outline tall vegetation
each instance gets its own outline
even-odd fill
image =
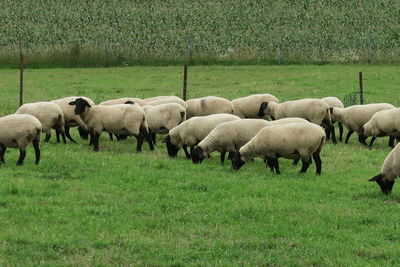
[[[273,0],[201,1],[187,0],[121,1],[101,0],[83,1],[25,0],[19,1],[3,0],[0,10],[0,65],[13,65],[16,60],[20,39],[26,51],[28,64],[35,65],[84,66],[110,65],[159,64],[180,63],[186,59],[190,49],[194,63],[312,63],[362,63],[366,62],[381,63],[399,63],[400,53],[400,2],[395,0],[359,1],[335,1],[309,0],[301,1]]]

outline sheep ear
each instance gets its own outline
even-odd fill
[[[333,107],[330,107],[329,110],[332,115],[333,112]]]
[[[170,140],[170,136],[168,135],[160,142],[162,143],[166,143]]]
[[[68,104],[70,105],[76,105],[76,101],[73,101]]]
[[[369,181],[373,182],[374,181],[378,181],[382,179],[382,174],[378,174],[380,175],[377,175],[368,180]]]
[[[259,117],[263,117],[265,115],[264,111],[267,106],[268,106],[268,102],[265,102],[261,103],[258,114]]]
[[[132,105],[136,102],[130,101],[126,101],[125,104],[130,104]]]
[[[91,107],[93,107],[88,103],[86,101],[86,106],[90,108]]]

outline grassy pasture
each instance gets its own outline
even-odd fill
[[[169,159],[164,145],[158,143],[155,151],[151,153],[145,143],[143,153],[134,153],[135,143],[132,138],[121,142],[111,142],[104,133],[100,142],[100,152],[96,153],[72,130],[79,144],[56,144],[53,136],[50,143],[42,144],[42,162],[35,167],[33,148],[29,149],[24,165],[16,168],[18,151],[9,149],[6,155],[6,165],[0,166],[0,265],[175,265],[222,265],[327,266],[392,266],[400,264],[400,200],[399,185],[395,185],[391,196],[383,196],[375,183],[368,183],[367,179],[378,173],[382,163],[388,152],[387,139],[377,140],[372,151],[365,149],[352,137],[348,145],[326,143],[322,153],[323,167],[321,176],[316,176],[314,164],[305,175],[299,175],[300,166],[293,167],[288,160],[280,160],[282,175],[278,177],[267,171],[259,158],[236,172],[227,164],[220,167],[218,153],[198,166],[184,160],[182,150],[176,159]],[[383,101],[398,105],[399,68],[383,66],[247,66],[233,67],[211,66],[189,68],[189,97],[216,95],[233,98],[254,93],[270,92],[282,100],[333,95],[341,98],[358,87],[357,72],[363,70],[367,103]],[[147,97],[166,94],[180,95],[182,83],[182,67],[135,67],[131,68],[89,69],[54,69],[26,70],[26,102],[48,100],[70,95],[85,95],[97,101],[125,96]],[[16,111],[18,103],[18,70],[0,70],[2,104],[0,116]]]

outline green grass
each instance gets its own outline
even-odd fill
[[[94,153],[85,141],[79,139],[76,130],[71,130],[80,144],[56,144],[53,136],[50,143],[42,143],[42,162],[35,167],[33,148],[29,148],[23,167],[14,166],[19,154],[14,148],[6,151],[6,165],[0,166],[0,265],[131,265],[182,266],[190,265],[357,266],[392,266],[400,264],[399,244],[400,240],[400,189],[396,184],[390,197],[382,195],[378,186],[366,180],[378,173],[384,159],[389,151],[386,138],[377,141],[372,151],[364,149],[353,136],[348,145],[327,143],[322,152],[323,167],[321,176],[316,176],[314,164],[305,175],[298,174],[300,166],[293,167],[289,160],[280,160],[282,176],[276,176],[267,171],[260,158],[246,165],[238,172],[231,169],[228,161],[225,166],[220,166],[218,153],[198,166],[186,161],[181,150],[175,159],[168,158],[164,145],[158,143],[155,152],[149,151],[145,143],[143,153],[136,154],[134,139],[111,143],[104,133],[100,141],[100,152]],[[189,68],[189,97],[216,95],[232,98],[260,92],[272,93],[282,100],[333,95],[341,97],[358,88],[357,72],[363,70],[367,102],[383,101],[396,104],[400,70],[394,67],[378,66],[333,66],[231,67],[210,66]],[[180,95],[182,83],[181,67],[136,67],[101,69],[47,69],[26,71],[26,102],[55,99],[63,96],[79,94],[91,97],[96,101],[125,96],[147,97],[166,94]],[[0,70],[2,104],[0,111],[2,116],[17,109],[18,75],[17,70]]]

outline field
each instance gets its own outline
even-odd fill
[[[167,65],[185,62],[189,53],[194,64],[211,64],[216,62],[225,64],[318,63],[399,63],[400,48],[399,19],[400,1],[388,0],[364,1],[325,1],[321,0],[295,1],[278,0],[274,1],[255,1],[251,0],[231,1],[204,1],[200,3],[194,0],[114,1],[93,0],[88,2],[43,0],[39,4],[34,0],[3,0],[0,12],[0,60],[0,67],[9,66],[16,66],[20,41],[27,57],[27,63],[34,67],[55,66],[61,67],[90,66],[103,66],[107,64],[113,66],[138,65]]]
[[[297,174],[301,166],[293,167],[289,160],[280,160],[282,176],[272,175],[258,158],[238,171],[232,170],[229,163],[220,167],[218,153],[198,166],[184,159],[182,150],[175,159],[169,158],[160,137],[155,151],[151,153],[145,143],[143,153],[136,154],[134,139],[111,143],[105,133],[101,136],[99,153],[92,152],[86,141],[80,139],[73,128],[73,135],[79,144],[56,144],[53,136],[50,143],[42,143],[42,162],[35,167],[33,148],[29,148],[24,165],[16,168],[18,153],[15,149],[7,149],[5,165],[0,166],[0,265],[16,266],[27,265],[136,265],[175,266],[198,265],[347,266],[394,266],[400,264],[399,244],[400,240],[400,200],[399,185],[395,185],[391,196],[384,196],[377,185],[366,180],[378,173],[384,159],[389,151],[386,138],[377,140],[373,150],[367,150],[352,137],[348,145],[327,143],[322,152],[322,175],[316,177],[314,164],[304,175]],[[281,101],[307,97],[320,97],[334,95],[343,98],[358,88],[358,71],[363,71],[366,103],[385,102],[399,105],[400,68],[392,66],[340,66],[336,65],[310,66],[198,66],[189,68],[189,98],[216,94],[230,99],[255,93],[267,92],[276,95]],[[54,69],[28,69],[25,73],[25,102],[54,99],[70,95],[85,95],[97,101],[125,96],[148,97],[158,95],[181,95],[182,67],[128,67],[124,68]],[[0,71],[2,102],[0,116],[14,112],[18,105],[18,70],[4,69]]]

